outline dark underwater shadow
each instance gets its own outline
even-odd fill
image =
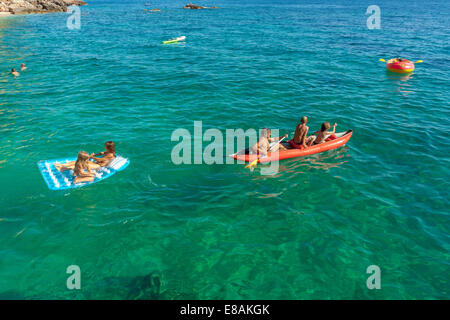
[[[25,296],[15,291],[6,291],[4,292],[0,292],[0,300],[23,300],[27,299]]]
[[[162,286],[161,275],[157,272],[153,272],[143,276],[129,277],[108,277],[103,279],[86,293],[83,299],[92,300],[96,300],[100,299],[105,300],[192,300],[197,299],[196,295],[192,292],[186,292],[181,284],[178,288],[165,289],[163,292],[161,288]]]
[[[94,293],[86,293],[86,299],[110,299],[133,300],[158,300],[160,297],[161,283],[160,276],[153,272],[147,275],[134,277],[109,277],[105,278],[95,285]]]

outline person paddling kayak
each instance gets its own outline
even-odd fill
[[[245,154],[259,154],[262,156],[266,156],[269,151],[274,152],[274,151],[283,150],[287,150],[283,145],[279,144],[278,145],[273,147],[271,151],[270,142],[278,141],[282,138],[284,137],[288,137],[288,135],[287,134],[282,137],[275,138],[271,138],[271,130],[267,128],[264,128],[261,133],[261,136],[257,143],[245,150]]]

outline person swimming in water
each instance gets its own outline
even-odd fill
[[[13,68],[12,67],[11,74],[15,77],[16,77],[20,75],[19,72],[18,72]]]
[[[320,144],[327,141],[336,139],[335,133],[335,129],[338,123],[334,123],[332,132],[328,133],[327,130],[330,129],[330,125],[328,122],[324,122],[322,125],[320,130],[316,132],[317,134],[316,138],[313,140],[315,141],[311,140],[313,146],[314,145]]]
[[[293,139],[289,140],[288,142],[292,148],[299,149],[303,149],[307,147],[308,140],[307,135],[309,128],[306,124],[307,124],[308,120],[306,116],[303,116],[300,121],[301,123],[296,126],[296,130]]]
[[[24,63],[21,63],[21,71],[25,71],[27,68]]]

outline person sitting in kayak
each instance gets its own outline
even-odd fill
[[[288,135],[287,134],[282,137],[275,138],[271,138],[271,130],[267,128],[264,128],[261,133],[261,136],[257,143],[252,146],[246,150],[246,154],[259,154],[263,156],[266,156],[269,151],[274,152],[274,151],[283,150],[287,150],[283,145],[279,144],[275,145],[271,151],[270,148],[270,142],[278,141],[282,138],[284,137],[288,137]]]
[[[312,145],[316,145],[327,141],[333,140],[337,138],[335,135],[335,129],[337,125],[337,123],[334,123],[333,127],[333,131],[330,133],[327,132],[328,129],[330,129],[330,125],[328,122],[324,122],[322,125],[320,130],[314,133],[318,134],[312,143]],[[331,135],[327,138],[326,137],[327,135]]]
[[[105,151],[95,154],[91,154],[91,159],[95,159],[94,160],[98,165],[102,166],[106,166],[116,157],[115,146],[114,142],[112,141],[107,141],[105,144]],[[98,156],[102,156],[101,158],[97,158]]]
[[[307,147],[307,143],[308,139],[307,140],[307,135],[309,128],[306,124],[307,124],[307,120],[308,120],[306,116],[301,117],[301,123],[297,125],[295,133],[293,139],[289,140],[288,142],[292,148],[299,149],[303,149]]]

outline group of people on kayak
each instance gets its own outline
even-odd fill
[[[322,123],[320,131],[315,132],[316,136],[307,136],[309,129],[307,125],[308,120],[307,116],[303,116],[296,128],[293,138],[288,141],[288,146],[285,146],[280,143],[278,143],[272,147],[270,145],[271,142],[277,142],[284,138],[288,138],[288,133],[281,137],[273,138],[271,136],[271,129],[265,128],[261,131],[261,136],[257,143],[245,150],[245,154],[258,154],[265,156],[270,151],[275,151],[293,149],[303,149],[332,140],[336,139],[335,131],[337,124],[334,123],[332,132],[327,132],[331,127],[329,123],[327,122]]]

